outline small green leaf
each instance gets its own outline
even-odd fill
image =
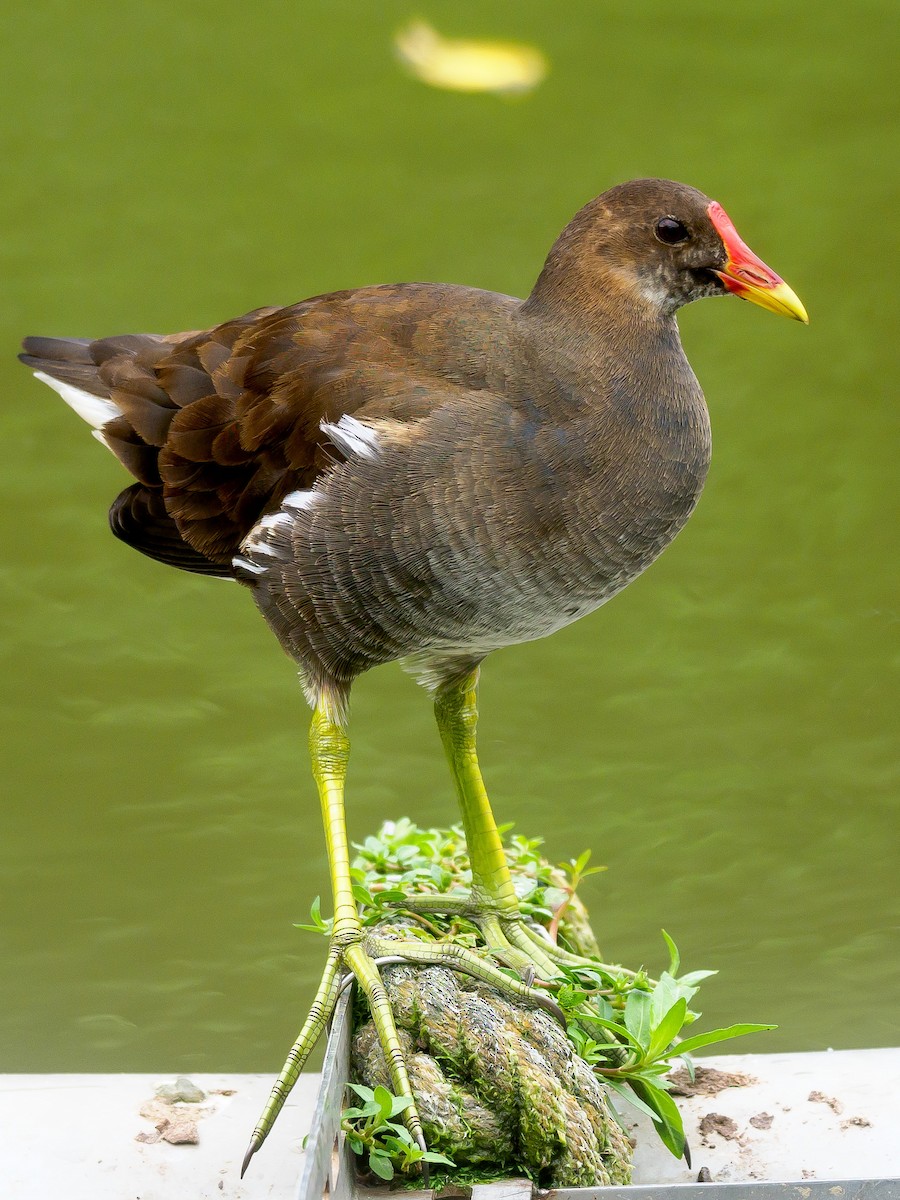
[[[327,919],[322,918],[320,910],[320,897],[316,896],[311,906],[310,913],[312,924],[298,923],[294,923],[294,927],[304,930],[326,934],[330,933],[333,922],[331,918]]]
[[[718,970],[697,970],[699,971],[690,972],[680,977],[679,983],[688,987],[694,987],[704,980],[718,974]]]
[[[565,983],[560,988],[556,996],[556,1000],[560,1007],[565,1009],[579,1007],[588,997],[589,993],[583,989],[577,988],[569,983]]]
[[[393,1094],[386,1088],[379,1085],[374,1090],[374,1100],[377,1106],[378,1117],[380,1122],[387,1121],[392,1114]]]
[[[427,1162],[443,1164],[452,1167],[456,1165],[452,1159],[444,1155],[437,1152],[428,1151],[421,1155],[422,1159]]]
[[[345,1085],[355,1092],[359,1097],[365,1101],[370,1101],[374,1100],[374,1091],[364,1085],[353,1083],[349,1083]]]
[[[670,957],[669,972],[672,976],[677,976],[678,968],[680,965],[680,954],[674,941],[664,928],[661,932],[668,949]]]
[[[586,849],[574,862],[572,871],[573,875],[581,875],[588,863],[591,857],[591,849]]]
[[[616,1012],[611,1003],[604,997],[594,996],[591,1001],[591,1008],[598,1016],[612,1022],[615,1018]]]
[[[685,990],[681,985],[668,971],[663,971],[651,994],[651,1019],[654,1027],[658,1026],[677,1000],[683,995],[686,1000],[690,997],[685,994]]]
[[[547,887],[544,894],[544,904],[550,908],[554,912],[562,905],[570,900],[570,893],[560,888],[552,887]]]
[[[392,1104],[390,1117],[396,1116],[404,1111],[413,1104],[413,1097],[408,1095],[396,1096],[392,1097]]]
[[[602,1081],[604,1086],[612,1090],[631,1106],[652,1118],[656,1123],[657,1117],[656,1111],[638,1097],[631,1087],[619,1079],[611,1077],[604,1077]]]
[[[394,1176],[394,1169],[392,1163],[388,1157],[373,1150],[369,1155],[368,1162],[371,1171],[379,1177],[387,1181],[391,1180]]]
[[[654,1112],[654,1117],[659,1137],[675,1157],[679,1159],[683,1156],[685,1148],[685,1136],[681,1116],[671,1096],[653,1083],[643,1078],[635,1078],[628,1081],[634,1091]]]
[[[750,1024],[744,1023],[714,1030],[704,1034],[700,1034],[679,1043],[676,1050],[679,1055],[690,1053],[703,1046],[752,1033],[777,1028],[777,1026],[770,1024]]]
[[[346,1134],[347,1140],[351,1147],[351,1148],[356,1155],[362,1155],[364,1148],[364,1144],[362,1140],[354,1134],[347,1132]]]
[[[687,1007],[686,1000],[682,997],[676,1001],[653,1031],[647,1051],[647,1057],[651,1061],[662,1056],[683,1026]]]
[[[630,1032],[626,1027],[614,1021],[596,1015],[592,1013],[576,1013],[575,1018],[580,1025],[596,1025],[609,1030],[630,1044],[635,1050],[643,1052],[644,1048],[641,1044]]]
[[[639,990],[633,990],[628,994],[625,1005],[624,1014],[626,1028],[645,1051],[649,1045],[652,1026],[651,997],[649,993]]]
[[[414,1145],[412,1136],[406,1128],[401,1124],[389,1121],[384,1127],[393,1131],[393,1136],[398,1140],[410,1146]]]

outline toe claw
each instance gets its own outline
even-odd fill
[[[255,1133],[244,1156],[241,1168],[240,1177],[242,1179],[253,1157],[259,1148],[261,1144]]]

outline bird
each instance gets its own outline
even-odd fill
[[[711,458],[710,424],[703,393],[681,345],[676,315],[691,300],[730,294],[808,324],[807,313],[794,291],[744,243],[721,204],[692,187],[669,180],[638,179],[616,185],[581,207],[555,241],[527,299],[459,285],[408,282],[331,292],[285,307],[263,307],[204,331],[83,338],[26,337],[20,359],[69,404],[134,477],[108,511],[112,534],[146,556],[180,570],[233,580],[246,589],[296,668],[312,714],[308,748],[323,817],[333,900],[333,923],[326,963],[315,999],[251,1138],[243,1169],[261,1146],[349,977],[367,997],[396,1093],[410,1094],[407,1066],[377,961],[387,955],[413,962],[439,962],[479,976],[508,993],[548,1006],[533,976],[550,980],[573,956],[543,940],[522,918],[475,750],[480,664],[496,649],[548,636],[598,608],[644,571],[682,529],[699,499]],[[349,751],[348,706],[353,680],[372,667],[399,660],[430,693],[460,807],[473,876],[470,896],[429,898],[442,911],[465,911],[481,930],[484,948],[383,940],[362,926],[353,891],[344,796]],[[415,1101],[404,1113],[409,1133],[426,1148]]]

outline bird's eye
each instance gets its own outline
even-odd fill
[[[682,222],[670,216],[660,218],[656,225],[655,232],[657,239],[666,244],[673,245],[688,240],[690,236],[689,231]]]

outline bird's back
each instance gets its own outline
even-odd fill
[[[127,335],[95,340],[34,337],[25,340],[22,358],[95,427],[95,435],[115,453],[137,481],[117,499],[109,516],[114,532],[135,548],[170,565],[209,574],[232,575],[232,559],[258,518],[292,490],[309,486],[344,456],[320,426],[357,412],[401,422],[416,420],[438,403],[440,390],[484,386],[478,363],[486,344],[496,347],[508,313],[518,302],[491,293],[453,286],[407,284],[365,288],[316,297],[288,307],[259,309],[206,331],[172,335]]]

